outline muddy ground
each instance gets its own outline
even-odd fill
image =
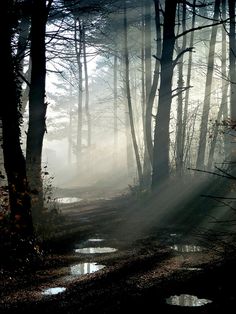
[[[42,262],[30,269],[26,267],[21,270],[1,269],[1,290],[0,313],[122,313],[126,311],[133,313],[233,313],[233,309],[236,305],[236,291],[231,288],[236,282],[236,273],[234,253],[229,244],[232,239],[228,236],[225,243],[207,238],[199,234],[199,230],[193,227],[191,233],[186,225],[162,222],[158,224],[150,219],[145,221],[144,217],[148,216],[152,213],[147,211],[141,215],[142,202],[146,201],[136,199],[121,193],[117,196],[98,194],[88,196],[87,191],[80,191],[79,196],[83,199],[76,203],[60,205],[60,222],[57,227],[53,226],[54,237],[43,243]],[[171,296],[181,294],[193,295],[213,301],[203,306],[180,306],[167,304],[165,300]],[[106,266],[94,273],[82,275],[75,275],[71,273],[71,267],[83,263],[95,263]],[[106,247],[117,249],[110,253],[83,254],[74,250],[86,247]],[[54,295],[42,295],[46,288],[61,287],[66,288],[64,292]],[[59,196],[71,197],[79,194],[74,190],[57,191]],[[89,241],[89,239],[101,239],[101,241]]]

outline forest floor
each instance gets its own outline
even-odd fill
[[[34,268],[19,270],[1,269],[1,286],[0,313],[122,313],[126,311],[133,313],[214,313],[232,313],[236,305],[236,291],[232,288],[236,281],[236,257],[227,252],[227,244],[231,241],[229,237],[223,246],[221,241],[211,241],[199,235],[199,231],[195,228],[190,232],[186,225],[165,222],[157,224],[152,209],[141,211],[146,200],[132,198],[122,194],[112,197],[114,191],[109,194],[84,191],[78,191],[74,190],[57,190],[59,197],[74,197],[79,195],[83,200],[70,204],[60,204],[60,223],[54,237],[44,247],[43,262]],[[75,250],[89,247],[96,248],[111,248],[111,253],[83,253]],[[76,271],[89,270],[88,262],[102,265],[99,271],[81,275]],[[185,306],[171,305],[166,301],[169,297],[183,295],[182,301]],[[63,292],[53,295],[44,295],[46,289],[56,287],[65,288]],[[187,295],[196,296],[201,299],[206,299],[212,301],[202,306]],[[90,270],[94,270],[95,265],[91,263]]]

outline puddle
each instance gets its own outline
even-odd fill
[[[63,292],[67,289],[64,287],[52,287],[54,288],[50,288],[43,290],[42,295],[55,295]]]
[[[109,253],[116,252],[117,250],[116,248],[106,247],[89,247],[85,248],[75,249],[76,254],[77,253],[90,254],[100,253],[98,254],[105,253]]]
[[[171,248],[172,249],[179,252],[184,252],[188,253],[195,252],[201,252],[203,250],[202,247],[195,245],[175,245],[171,246]]]
[[[212,303],[212,301],[207,299],[199,299],[197,296],[185,294],[182,294],[178,296],[177,295],[171,296],[170,297],[166,299],[166,303],[170,305],[184,306],[187,307],[197,307],[205,305],[209,303]]]
[[[64,204],[68,204],[82,201],[82,200],[81,198],[73,197],[61,197],[63,198],[58,198],[55,200],[59,203]]]
[[[191,267],[185,267],[187,268],[182,268],[183,270],[192,271],[201,271],[202,269],[203,268]]]
[[[77,264],[70,267],[70,271],[71,275],[77,276],[82,275],[93,273],[102,269],[106,266],[105,265],[101,265],[94,263],[80,263],[82,264]]]
[[[101,242],[105,240],[101,238],[100,238],[92,238],[87,240],[90,242]]]
[[[97,197],[99,198],[94,198],[94,200],[108,201],[113,199],[107,197],[103,198],[104,197]]]

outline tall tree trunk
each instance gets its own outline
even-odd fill
[[[143,181],[142,174],[142,169],[137,141],[135,131],[133,113],[132,105],[131,100],[130,84],[129,63],[128,41],[128,33],[127,18],[126,5],[125,0],[124,1],[124,52],[125,72],[125,77],[126,93],[128,106],[129,114],[130,127],[132,139],[134,150],[137,168],[138,174],[138,178],[140,186],[142,186]]]
[[[159,78],[159,72],[160,64],[158,59],[160,58],[161,52],[161,34],[160,17],[159,0],[154,0],[155,10],[155,15],[156,37],[156,53],[155,66],[151,88],[149,93],[147,96],[146,117],[145,125],[146,129],[146,137],[147,147],[151,164],[153,167],[153,138],[152,117],[152,112],[154,101],[156,94]]]
[[[194,113],[193,113],[189,129],[187,134],[186,135],[185,152],[184,158],[184,162],[185,166],[188,162],[188,166],[192,168],[194,166],[191,161],[192,157],[192,153],[191,155],[190,153],[192,146],[192,144],[195,132],[196,122],[197,118],[198,108],[200,106],[197,106]]]
[[[82,63],[81,59],[82,51],[82,28],[80,20],[79,22],[79,48],[78,46],[77,25],[77,21],[75,17],[75,23],[74,28],[75,26],[74,34],[75,48],[77,65],[78,69],[78,100],[77,121],[77,146],[76,153],[77,165],[79,168],[80,164],[82,149],[82,121],[83,91],[83,80]]]
[[[226,80],[225,85],[227,85],[227,89],[229,87],[229,83],[226,81],[228,80],[226,68],[227,68],[227,44],[226,46],[227,40],[227,33],[224,25],[221,26],[222,34],[222,75]],[[223,121],[226,121],[229,117],[229,105],[228,98],[226,98],[224,102],[223,115]],[[229,155],[229,145],[227,135],[225,131],[224,133],[224,149],[225,159],[227,159]],[[227,8],[226,10],[227,3],[226,5],[227,0],[221,0],[222,2],[222,19],[225,20],[226,20],[226,14]]]
[[[90,148],[91,144],[91,117],[89,107],[89,89],[88,74],[87,61],[86,42],[86,33],[85,28],[83,23],[82,31],[83,35],[83,47],[84,65],[84,70],[85,88],[85,110],[87,121],[87,128],[88,132],[87,137],[87,141],[88,149]]]
[[[43,139],[46,128],[46,122],[45,124],[47,105],[45,102],[45,88],[46,66],[45,44],[46,26],[48,11],[50,3],[46,6],[47,1],[45,0],[40,1],[34,0],[32,2],[31,38],[31,48],[30,50],[32,66],[31,75],[31,81],[29,95],[29,123],[27,137],[26,162],[27,166],[27,174],[32,195],[32,209],[33,217],[38,218],[40,217],[43,209],[43,185],[41,175],[41,164]]]
[[[125,110],[125,125],[126,143],[126,152],[127,168],[128,176],[129,178],[133,178],[135,174],[134,165],[134,160],[133,147],[131,135],[130,119],[129,115],[129,111],[126,105]],[[124,92],[126,88],[126,84],[124,80]],[[128,99],[127,98],[124,94],[124,99]]]
[[[177,81],[178,89],[177,111],[177,117],[176,144],[176,172],[179,177],[183,174],[183,156],[184,152],[183,137],[183,91],[184,87],[183,70],[183,54],[182,56],[179,60],[178,67],[178,83]],[[182,20],[182,31],[185,32],[186,30],[186,2],[185,0],[183,1]],[[184,36],[183,39],[181,48],[177,47],[177,50],[180,54],[185,48],[186,50],[186,36]]]
[[[143,132],[145,138],[145,126],[146,122],[145,120],[146,112],[145,114],[146,104],[145,83],[145,45],[144,38],[145,40],[144,31],[144,27],[145,27],[143,3],[142,4],[142,20],[141,39],[141,95],[142,113]],[[144,140],[145,142],[145,139]],[[145,147],[144,148],[145,150]]]
[[[203,168],[204,166],[206,146],[207,136],[208,117],[209,117],[210,106],[212,86],[213,73],[214,69],[214,62],[215,48],[217,32],[218,26],[213,26],[215,27],[212,27],[211,35],[209,52],[208,57],[208,61],[206,81],[204,98],[203,109],[200,128],[200,133],[198,151],[196,166],[198,168]],[[215,3],[213,20],[216,21],[219,19],[219,14],[220,0],[216,0]]]
[[[173,60],[173,54],[175,42],[175,19],[177,3],[177,0],[165,0],[165,7],[164,24],[163,35],[163,41],[162,54],[160,62],[161,66],[160,85],[159,96],[158,109],[155,121],[154,143],[153,160],[153,165],[152,188],[153,190],[166,181],[169,177],[170,170],[169,167],[169,148],[170,144],[169,129],[170,116],[172,97]]]
[[[5,173],[4,164],[3,154],[2,145],[2,123],[1,114],[0,117],[0,169],[1,175],[5,176],[4,175]],[[2,186],[2,181],[1,184]]]
[[[144,29],[145,37],[144,35],[145,45],[144,51],[145,69],[145,99],[147,100],[150,93],[152,80],[151,67],[151,0],[146,0],[145,2],[144,19],[145,23],[144,25]],[[146,125],[147,122],[151,123],[151,119],[150,108],[148,108],[149,103],[146,103],[146,105],[145,116],[146,118],[148,113],[149,117],[145,119],[144,136],[144,153],[143,176],[143,182],[146,187],[149,187],[151,182],[151,162],[149,156],[147,144]]]
[[[207,169],[211,170],[214,159],[214,155],[217,141],[217,139],[219,132],[219,124],[222,118],[223,110],[224,112],[225,102],[227,98],[228,86],[228,85],[224,84],[227,82],[223,81],[222,82],[222,97],[220,106],[218,112],[216,120],[216,124],[214,127],[210,149],[209,153]]]
[[[126,88],[126,83],[125,78],[126,74],[125,67],[124,50],[121,59],[121,67],[122,71],[120,71],[120,75],[122,78],[122,89],[121,87],[122,93],[122,98],[125,104],[124,109],[125,130],[126,144],[126,158],[127,170],[128,178],[134,178],[135,174],[135,165],[133,147],[131,135],[130,124],[129,112],[127,103]]]
[[[69,104],[69,117],[68,134],[68,164],[71,165],[72,161],[72,120],[73,122],[72,118],[73,116],[72,109],[72,105],[70,100]],[[70,99],[72,98],[72,82],[70,82]]]
[[[185,142],[187,135],[187,118],[188,114],[189,98],[190,88],[188,88],[186,91],[184,103],[183,123],[182,139],[183,151],[187,151],[186,143]],[[192,68],[192,52],[190,52],[189,55],[187,73],[187,77],[186,86],[188,87],[190,87],[191,78]],[[192,19],[192,23],[191,28],[194,29],[195,27],[196,13],[195,15],[196,7],[195,9],[196,0],[193,0],[193,6]],[[190,35],[190,41],[189,46],[192,47],[193,47],[194,41],[194,31],[192,31]],[[186,155],[185,159],[187,157]]]
[[[9,192],[10,214],[13,232],[25,237],[32,236],[33,230],[30,199],[28,185],[26,175],[26,166],[20,143],[20,105],[19,82],[17,81],[16,72],[15,60],[13,60],[12,51],[13,26],[11,23],[13,20],[12,12],[14,12],[14,1],[5,1],[1,4],[0,19],[0,30],[1,42],[0,57],[3,61],[1,69],[1,72],[4,78],[1,84],[1,94],[3,95],[7,92],[7,101],[0,106],[0,117],[2,121],[2,137],[3,143],[2,145],[4,157],[4,165],[7,176]]]
[[[222,39],[222,43],[221,47],[222,51],[222,64],[221,62],[222,70],[222,75],[224,83],[224,86],[228,86],[229,85],[227,81],[228,80],[227,67],[227,34],[224,23],[221,27]],[[227,0],[221,0],[222,4],[222,19],[225,20],[226,20],[226,15],[227,7],[226,9],[227,3],[226,5]],[[225,105],[223,111],[223,118],[226,119],[229,117],[228,110],[228,99],[225,99]],[[223,86],[223,81],[222,84]]]
[[[113,101],[114,119],[114,166],[118,165],[117,164],[117,160],[118,156],[117,157],[118,151],[118,74],[118,58],[116,52],[115,53],[114,57],[113,72],[113,79],[114,97]]]
[[[226,82],[227,77],[226,62],[227,57],[226,56],[226,33],[225,26],[223,25],[221,26],[222,38],[222,43],[221,48],[222,52],[221,61],[222,83],[222,93],[221,102],[217,117],[217,124],[215,125],[210,148],[208,162],[208,169],[211,170],[214,159],[215,147],[216,147],[217,139],[219,132],[219,124],[222,119],[222,116],[225,120],[227,117],[227,101],[228,87],[229,85],[227,81]],[[222,0],[222,19],[225,20],[226,18],[226,1]]]
[[[236,9],[234,0],[228,0],[229,14],[230,19],[229,42],[229,65],[230,87],[230,115],[232,127],[231,134],[232,135],[230,139],[230,156],[231,168],[235,173],[236,155],[236,136],[235,131],[236,117],[236,32],[235,9]]]
[[[19,80],[22,88],[22,84],[24,83],[24,78],[23,80],[24,75],[23,71],[24,65],[25,54],[27,47],[29,37],[30,29],[30,20],[28,16],[24,17],[24,15],[21,19],[19,26],[19,37],[17,45],[17,61],[18,59],[20,77]],[[25,89],[23,90],[21,98],[21,109],[22,115],[24,112],[27,104],[29,92],[29,84],[27,84]],[[31,80],[29,78],[31,70],[31,65],[30,67],[31,62],[29,62],[29,67],[27,72],[26,73],[25,77],[28,82]]]
[[[27,81],[27,85],[26,86],[24,90],[23,88],[21,99],[21,110],[22,114],[24,114],[29,98],[30,83],[31,79],[31,70],[32,72],[31,65],[31,60],[30,58],[28,68],[26,74],[25,72],[25,77]]]

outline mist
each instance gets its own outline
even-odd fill
[[[220,17],[218,3],[193,7],[192,4],[176,5],[176,13],[163,2],[143,4],[138,1],[124,4],[116,1],[103,7],[92,3],[87,7],[82,3],[72,11],[66,4],[60,8],[55,3],[46,27],[46,96],[47,112],[45,117],[46,127],[42,149],[41,167],[47,174],[44,179],[44,186],[50,183],[53,188],[51,200],[67,194],[88,201],[94,199],[122,196],[136,198],[134,207],[127,221],[128,225],[140,215],[140,230],[154,227],[167,217],[188,216],[186,206],[199,197],[210,194],[204,192],[207,186],[215,185],[215,176],[232,170],[228,168],[232,159],[231,148],[232,129],[231,125],[230,92],[228,76],[230,61],[230,41],[226,31],[230,28],[229,22]],[[22,149],[27,159],[27,143],[29,120],[29,109],[27,98],[23,113],[22,136]],[[160,9],[164,4],[173,16],[173,26],[168,25]],[[27,73],[31,58],[26,55],[24,61],[24,72]],[[172,51],[165,52],[165,44],[172,46]],[[219,19],[219,24],[211,27],[212,21]],[[172,32],[172,37],[165,37],[165,32]],[[146,203],[137,201],[144,196]],[[27,84],[23,83],[23,93],[27,88]],[[226,20],[227,11],[223,6],[224,15]],[[222,189],[222,197],[228,192]]]
[[[63,0],[14,0],[4,2],[0,11],[1,57],[3,63],[2,97],[7,96],[0,108],[0,249],[3,257],[0,264],[7,288],[2,301],[10,304],[5,313],[21,311],[26,303],[31,314],[39,304],[40,310],[57,310],[61,313],[76,313],[78,309],[83,313],[120,313],[125,309],[144,312],[155,303],[153,296],[158,295],[157,303],[163,313],[175,313],[175,306],[204,306],[207,313],[217,313],[218,308],[225,311],[226,304],[236,305],[236,295],[232,297],[224,278],[228,276],[233,281],[236,276],[232,266],[236,259],[235,209],[236,189],[236,122],[236,13],[235,0],[217,0],[213,1],[141,0],[93,0],[85,1]],[[189,292],[208,299],[199,299]],[[29,272],[29,278],[19,275]]]

